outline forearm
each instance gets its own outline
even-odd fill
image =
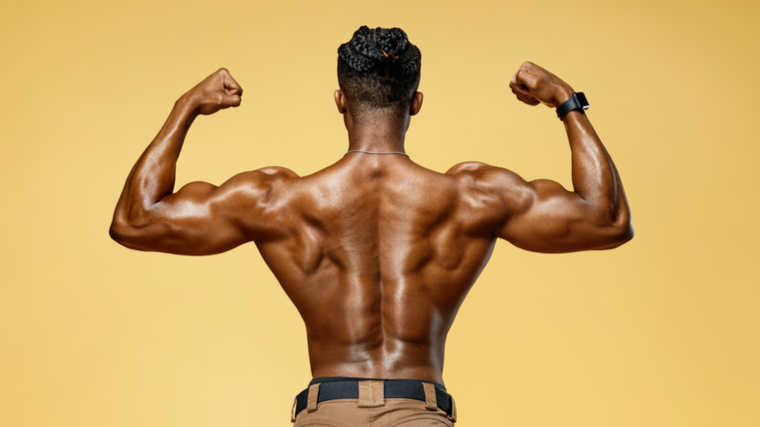
[[[135,224],[145,220],[145,215],[152,206],[174,190],[176,167],[176,163],[181,151],[187,133],[197,114],[197,107],[186,93],[177,101],[167,120],[157,135],[140,157],[134,166],[128,177],[114,214],[114,223],[125,224]]]
[[[604,220],[608,219],[616,223],[625,221],[625,217],[629,217],[628,207],[623,188],[622,182],[612,159],[605,148],[590,122],[587,115],[578,111],[573,111],[566,115],[563,120],[567,133],[572,153],[572,178],[574,191],[588,203],[590,208]]]

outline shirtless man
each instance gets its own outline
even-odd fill
[[[573,192],[550,180],[526,181],[509,170],[481,163],[461,163],[442,174],[417,165],[405,153],[405,135],[412,117],[420,111],[424,97],[418,90],[422,54],[401,29],[361,28],[339,49],[338,70],[340,89],[335,92],[335,102],[348,130],[349,152],[334,164],[304,178],[285,168],[273,167],[240,173],[220,186],[195,181],[174,192],[175,169],[185,136],[196,116],[240,105],[243,89],[224,68],[211,75],[178,99],[166,123],[132,169],[117,205],[110,232],[114,240],[131,249],[193,255],[218,254],[252,240],[305,321],[313,379],[294,404],[294,419],[298,427],[319,420],[320,425],[379,426],[405,419],[401,425],[452,425],[456,418],[453,400],[444,390],[442,375],[446,337],[462,302],[489,259],[498,237],[522,248],[542,253],[614,248],[633,238],[630,213],[619,174],[584,112],[580,107],[562,117],[572,152]],[[558,77],[528,61],[521,66],[509,85],[519,100],[530,105],[560,106],[573,97],[574,90]]]

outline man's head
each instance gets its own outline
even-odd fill
[[[350,41],[341,45],[338,50],[338,74],[339,84],[350,110],[355,118],[362,118],[366,116],[391,118],[403,116],[409,109],[419,84],[421,64],[421,52],[417,47],[409,42],[406,33],[398,28],[385,29],[381,28],[371,29],[363,25],[354,34]]]

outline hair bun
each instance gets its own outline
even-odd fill
[[[400,117],[409,111],[409,105],[420,82],[421,56],[420,50],[408,40],[406,32],[398,28],[379,28],[371,29],[365,25],[354,32],[353,37],[338,48],[338,82],[356,117],[362,117],[365,113],[392,114]]]
[[[397,59],[406,51],[408,44],[407,34],[402,30],[398,28],[394,28],[383,31],[380,27],[375,31],[380,34],[377,38],[377,46],[385,58]]]
[[[406,73],[410,67],[401,64],[409,61],[410,57],[416,56],[411,51],[406,33],[399,28],[384,29],[379,27],[373,30],[366,26],[361,26],[354,34],[350,41],[340,46],[338,50],[339,56],[352,68],[360,72],[368,71],[382,63],[398,63]]]

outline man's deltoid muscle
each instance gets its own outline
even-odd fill
[[[305,321],[313,380],[298,397],[294,410],[297,426],[317,417],[326,426],[334,420],[342,425],[381,425],[404,416],[409,425],[451,425],[456,417],[453,400],[445,391],[442,375],[446,337],[459,308],[489,258],[498,237],[526,250],[551,253],[614,248],[633,238],[630,213],[618,171],[582,109],[571,111],[562,119],[572,152],[572,192],[549,180],[526,181],[510,170],[477,162],[459,163],[443,174],[419,166],[405,154],[405,135],[411,120],[422,108],[423,96],[418,90],[422,55],[401,29],[360,28],[338,51],[339,89],[333,95],[348,132],[348,154],[316,173],[302,177],[283,167],[269,167],[237,174],[220,186],[196,181],[174,191],[176,163],[187,132],[196,117],[239,105],[244,91],[226,69],[218,70],[178,99],[166,123],[131,170],[116,208],[110,232],[114,240],[131,249],[193,255],[217,254],[252,240]],[[508,83],[517,99],[527,104],[558,107],[573,96],[572,86],[539,66],[526,61]],[[547,125],[558,121],[553,111],[546,111]]]

